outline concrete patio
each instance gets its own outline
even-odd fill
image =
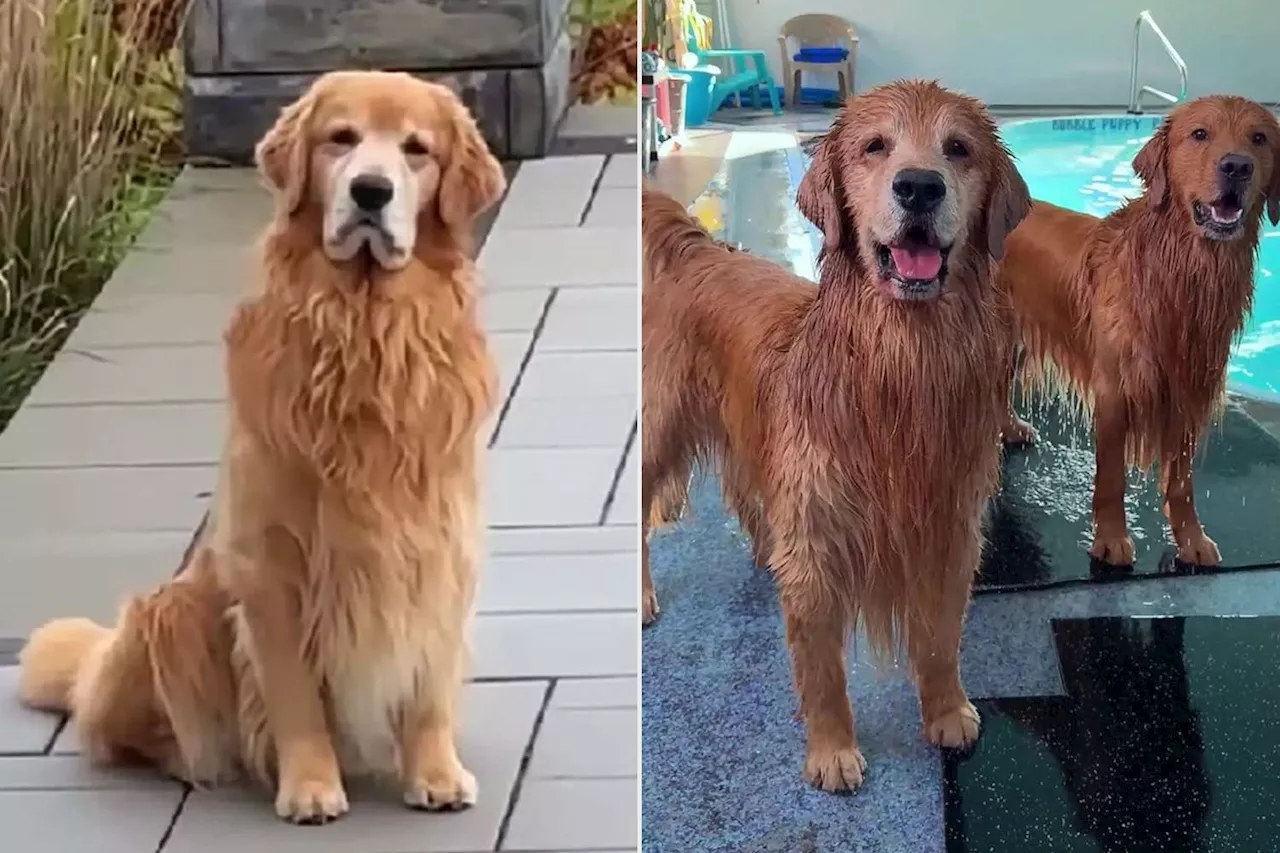
[[[404,810],[395,794],[355,790],[352,814],[327,828],[295,828],[277,821],[267,795],[241,790],[189,791],[149,773],[91,771],[59,719],[25,710],[15,700],[15,655],[28,631],[50,617],[78,614],[109,622],[122,595],[161,584],[177,568],[213,485],[224,415],[220,333],[249,275],[249,247],[269,213],[270,200],[248,169],[185,171],[147,230],[0,439],[0,830],[14,853],[191,853],[216,850],[369,853],[471,853],[475,851],[623,851],[637,848],[637,675],[635,437],[637,361],[637,159],[632,153],[551,158],[522,164],[481,252],[484,321],[500,366],[505,403],[493,424],[488,487],[488,552],[473,638],[474,662],[460,751],[480,782],[480,805],[462,814],[426,815]]]

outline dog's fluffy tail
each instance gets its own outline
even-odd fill
[[[34,632],[19,655],[19,696],[24,703],[34,708],[56,712],[74,712],[73,701],[74,688],[83,665],[95,650],[111,641],[113,631],[90,620],[81,618],[63,618],[48,622]]]
[[[662,192],[646,186],[642,190],[642,241],[645,267],[653,274],[658,273],[663,267],[680,263],[692,251],[711,248],[730,252],[738,251],[735,247],[710,236],[702,226],[691,217],[679,202]]]

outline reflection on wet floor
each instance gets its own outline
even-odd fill
[[[1280,668],[1274,647],[1280,628],[1279,618],[1178,617],[1161,619],[1107,618],[1055,620],[1053,627],[1066,695],[980,702],[985,734],[970,756],[944,756],[947,853],[1003,853],[1013,850],[1095,853],[1239,853],[1280,850]]]

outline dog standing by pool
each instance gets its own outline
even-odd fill
[[[1011,331],[1007,301],[994,284],[1007,235],[1029,210],[1028,192],[981,103],[927,82],[898,82],[849,99],[820,145],[797,194],[799,208],[824,234],[817,286],[757,257],[719,247],[672,199],[646,188],[642,201],[644,277],[642,316],[642,520],[647,529],[657,502],[681,493],[695,462],[717,463],[728,501],[776,576],[806,732],[805,777],[831,792],[859,787],[867,765],[858,747],[845,673],[845,640],[861,618],[873,648],[885,654],[904,642],[916,676],[926,737],[934,744],[960,748],[976,739],[980,721],[960,682],[958,659],[962,627],[980,554],[982,513],[1000,472],[999,432],[1008,390]],[[647,622],[658,614],[645,544],[641,555]]]
[[[1252,306],[1256,254],[1264,211],[1273,224],[1280,223],[1280,123],[1260,104],[1235,96],[1210,96],[1174,108],[1132,163],[1146,191],[1103,219],[1040,202],[1010,236],[1001,277],[1011,295],[1026,360],[1023,374],[1033,382],[1068,389],[1092,412],[1097,454],[1093,501],[1094,539],[1090,555],[1114,565],[1133,564],[1134,548],[1123,510],[1128,465],[1148,469],[1158,464],[1163,506],[1182,563],[1210,567],[1222,561],[1219,550],[1203,529],[1195,509],[1192,462],[1202,434],[1223,403],[1230,347],[1243,328]],[[1030,439],[1034,432],[1011,411],[1003,433]]]

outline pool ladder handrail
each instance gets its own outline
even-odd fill
[[[1141,114],[1143,110],[1141,101],[1144,94],[1153,95],[1173,105],[1185,99],[1187,90],[1188,72],[1185,62],[1158,25],[1149,10],[1143,10],[1136,18],[1134,28],[1134,37],[1131,67],[1130,101],[1128,110],[1129,114]],[[1176,96],[1149,85],[1139,86],[1138,77],[1139,55],[1142,29],[1144,22],[1160,41],[1166,53],[1178,69],[1180,81],[1180,93]]]

